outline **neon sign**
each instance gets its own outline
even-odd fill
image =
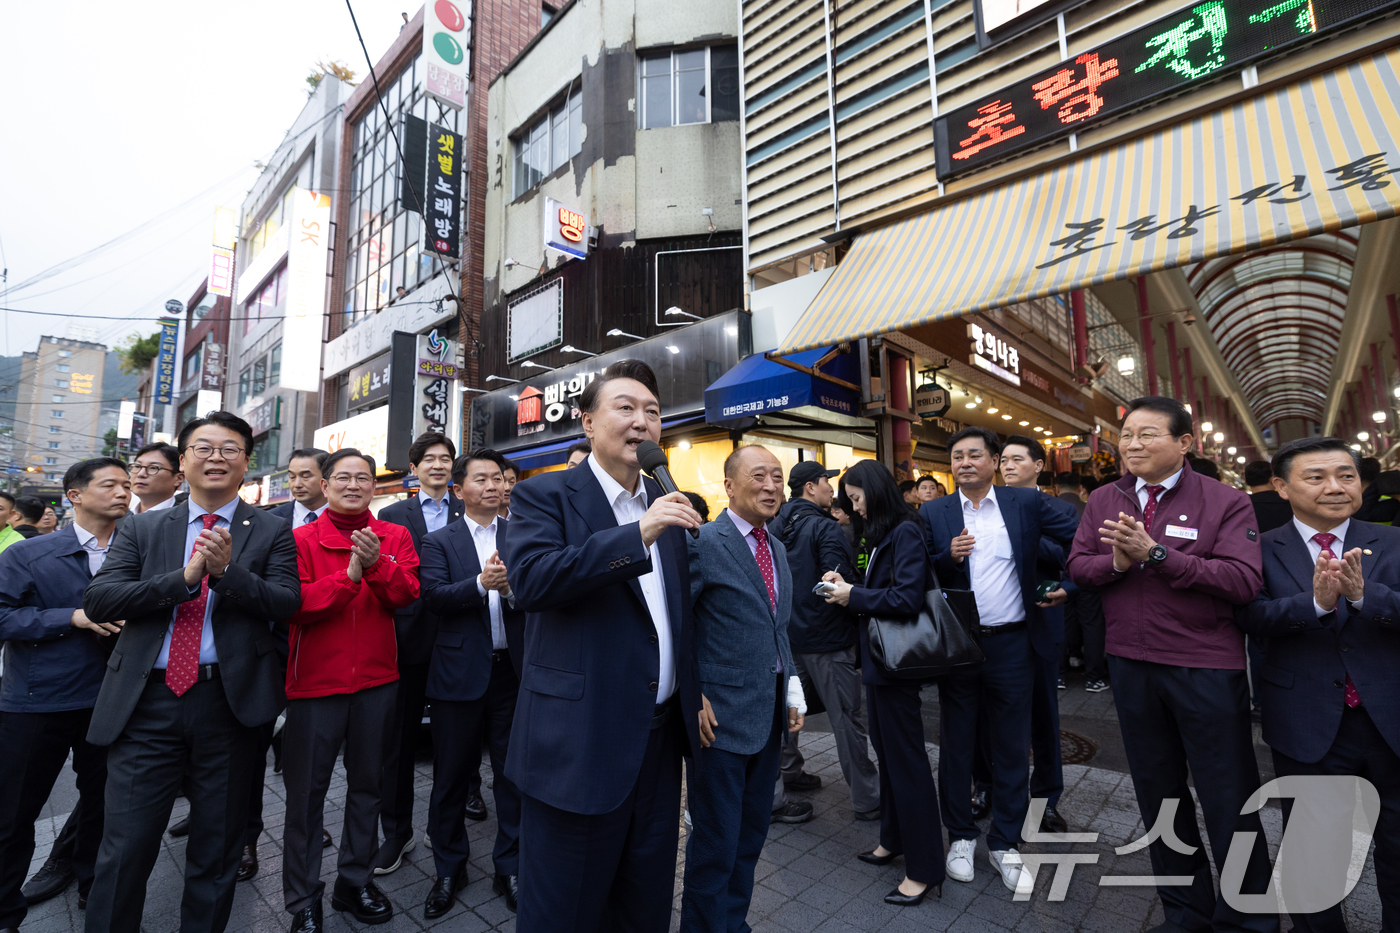
[[[561,206],[558,211],[558,216],[560,228],[560,234],[566,239],[575,243],[582,241],[586,224],[585,220],[582,215]]]
[[[1090,123],[1123,112],[1196,81],[1219,76],[1316,36],[1400,6],[1400,0],[1208,0],[1199,2],[1007,88],[946,113],[935,120],[936,157],[940,176],[950,177],[1074,131]]]

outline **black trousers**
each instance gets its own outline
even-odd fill
[[[946,876],[938,792],[926,750],[918,683],[868,687],[869,732],[879,762],[881,811],[880,844],[889,851],[904,854],[907,875],[911,880],[928,884],[941,884]]]
[[[273,740],[275,725],[275,720],[258,727],[258,745],[251,777],[248,807],[248,826],[245,844],[256,848],[260,834],[264,828],[263,811],[267,754]]]
[[[1075,595],[1069,604],[1066,615],[1067,636],[1062,651],[1059,673],[1063,675],[1068,670],[1068,654],[1071,647],[1070,630],[1074,628],[1078,629],[1086,680],[1107,680],[1108,676],[1105,649],[1106,625],[1102,610],[1101,594],[1097,590],[1082,587]]]
[[[1030,780],[1030,797],[1047,799],[1047,808],[1057,807],[1064,790],[1058,704],[1058,660],[1047,661],[1034,652],[1034,691],[1031,704],[1031,751],[1033,762]],[[989,791],[992,785],[991,740],[985,707],[978,707],[978,742],[972,768],[974,789]]]
[[[1274,750],[1273,758],[1277,775],[1357,775],[1371,782],[1379,793],[1382,808],[1374,834],[1374,861],[1382,912],[1382,932],[1389,933],[1400,931],[1400,759],[1378,730],[1364,706],[1344,709],[1337,736],[1327,754],[1317,762],[1303,763]],[[1346,933],[1342,905],[1330,910],[1312,914],[1291,914],[1295,930],[1299,933]],[[1286,820],[1294,802],[1289,799],[1284,802]]]
[[[478,774],[482,756],[482,735],[486,737],[494,779],[493,790],[498,829],[492,855],[495,872],[501,875],[519,874],[520,792],[504,773],[510,733],[520,684],[507,651],[494,651],[491,677],[486,693],[475,701],[447,701],[432,698],[433,780],[428,826],[437,876],[450,878],[466,863],[471,853],[464,816],[472,775]]]
[[[942,730],[939,771],[943,818],[952,839],[976,839],[980,832],[971,813],[972,764],[978,742],[978,711],[985,707],[992,777],[990,796],[991,822],[986,843],[993,852],[1017,848],[1029,801],[1028,764],[1030,750],[1035,671],[1041,660],[1031,645],[1028,632],[1022,629],[981,637],[985,660],[980,671],[949,675],[940,680],[940,710]]]
[[[385,748],[381,784],[382,796],[380,817],[385,843],[385,858],[393,859],[414,834],[412,823],[414,796],[415,759],[426,701],[425,692],[430,664],[401,664],[395,688],[395,705],[392,713],[393,731]],[[479,787],[480,779],[478,773],[472,786]]]
[[[579,814],[557,808],[522,793],[520,887],[516,931],[522,933],[655,933],[669,929],[673,901],[680,819],[682,724],[680,706],[675,701],[665,725],[652,729],[633,790],[616,810],[600,815]]]
[[[0,749],[6,761],[0,769],[0,928],[18,928],[27,914],[27,903],[21,892],[35,849],[34,826],[71,751],[81,800],[87,803],[79,822],[72,863],[82,895],[90,888],[103,825],[102,796],[106,779],[106,748],[87,743],[85,737],[92,713],[90,709],[42,713],[0,712]]]
[[[228,705],[221,679],[196,682],[182,697],[176,697],[163,682],[148,682],[121,736],[108,748],[104,830],[86,913],[86,933],[139,933],[147,888],[176,797],[183,793],[190,802],[190,830],[185,849],[185,882],[181,906],[180,933],[221,933],[227,925],[235,889],[235,877],[246,837],[248,788],[257,747],[258,728],[241,724]]]
[[[1241,894],[1263,894],[1272,872],[1259,813],[1240,814],[1245,801],[1261,785],[1253,745],[1245,671],[1180,667],[1110,656],[1108,660],[1125,750],[1144,827],[1149,830],[1157,823],[1165,800],[1178,799],[1174,828],[1178,839],[1195,850],[1188,854],[1177,852],[1160,839],[1148,847],[1154,875],[1192,877],[1190,886],[1158,886],[1166,919],[1189,931],[1278,931],[1278,915],[1250,915],[1237,911],[1216,895],[1209,862],[1197,828],[1196,808],[1187,781],[1189,773],[1196,789],[1217,870],[1222,870],[1234,833],[1254,832],[1255,843],[1247,865]]]
[[[320,900],[325,888],[321,876],[324,802],[342,743],[347,780],[343,826],[338,855],[338,876],[357,888],[367,884],[378,847],[377,837],[384,749],[392,739],[395,685],[390,683],[353,693],[289,700],[283,734],[283,773],[286,796],[283,869],[284,904],[292,914]]]

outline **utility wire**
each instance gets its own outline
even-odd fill
[[[60,312],[52,312],[6,307],[0,307],[0,311],[48,317],[59,317],[72,320],[160,321],[180,317],[167,314],[158,316],[110,315],[76,315]],[[392,304],[394,308],[421,305],[439,305],[443,299],[414,301],[399,301]],[[251,320],[256,321],[277,319],[271,316],[247,315],[243,316],[230,316],[222,320],[235,321]]]

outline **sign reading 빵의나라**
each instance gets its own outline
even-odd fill
[[[951,111],[935,120],[936,163],[940,177],[951,177],[1172,92],[1196,81],[1244,67],[1249,62],[1400,5],[1400,0],[1209,0],[1190,6],[1006,88]]]

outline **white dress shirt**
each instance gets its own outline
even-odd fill
[[[292,524],[293,530],[308,522],[308,516],[314,516],[318,519],[328,507],[328,502],[314,510],[307,508],[304,504],[299,501],[294,500],[293,519]]]
[[[1150,498],[1146,488],[1149,484],[1145,479],[1137,478],[1135,488],[1140,507],[1145,512]],[[1160,484],[1163,488],[1158,497],[1159,504],[1166,492],[1172,489],[1180,479],[1182,474],[1182,468],[1164,480]]]
[[[1295,528],[1301,536],[1310,556],[1312,564],[1315,565],[1321,554],[1322,546],[1312,538],[1318,532],[1301,521],[1295,516],[1292,521]],[[1344,543],[1350,522],[1349,518],[1327,532],[1336,536],[1337,540],[1333,545],[1332,550],[1337,559],[1342,560]],[[1314,598],[1314,608],[1317,616],[1321,617],[1335,610],[1324,609]],[[1364,599],[1353,602],[1347,601],[1352,609],[1361,609]]]
[[[743,536],[757,563],[758,543],[753,533],[755,527],[741,517],[731,509],[725,509],[727,514]],[[776,604],[779,597],[779,584],[775,567],[773,577],[773,584],[774,588],[773,599]],[[770,560],[772,555],[772,549],[770,544]]]
[[[86,551],[90,573],[95,576],[102,566],[108,553],[111,541],[111,535],[108,540],[108,546],[99,546],[95,535],[85,529],[75,521],[73,525],[79,544]]]
[[[449,516],[449,493],[445,492],[440,500],[436,500],[420,489],[418,496],[421,505],[426,527],[429,533],[440,530],[446,526]]]
[[[490,523],[484,526],[477,523],[470,515],[464,514],[462,519],[471,533],[480,565],[484,569],[489,559],[497,550],[497,517],[493,517]],[[479,574],[476,582],[479,594],[487,597],[493,650],[506,650],[507,644],[502,620],[501,593],[495,590],[487,590],[483,585]]]
[[[199,665],[219,663],[212,627],[212,615],[220,596],[211,587],[207,596],[200,643]],[[202,516],[208,514],[207,510],[190,500],[183,555],[187,564],[199,534],[204,530]],[[158,657],[153,667],[159,669],[167,668],[170,649],[178,606],[171,613],[171,619]],[[220,516],[213,527],[228,530],[240,499],[236,497],[212,513]],[[190,591],[198,594],[203,581]]]
[[[648,549],[653,570],[637,578],[657,634],[660,663],[657,696],[658,705],[669,699],[676,690],[676,659],[661,569],[661,555],[654,541]],[[645,484],[639,474],[635,492],[628,491],[596,463],[591,453],[586,460],[612,509],[619,526],[639,522],[649,507]]]
[[[139,514],[170,509],[176,504],[176,496],[172,495],[170,498],[148,508],[143,507],[139,498],[133,497],[133,501],[130,511],[134,514]]]
[[[966,558],[972,588],[976,595],[981,626],[993,626],[1023,621],[1027,618],[1023,596],[1017,575],[1012,544],[993,487],[976,507],[960,489],[958,494],[962,510],[963,524],[976,539],[973,552]]]

